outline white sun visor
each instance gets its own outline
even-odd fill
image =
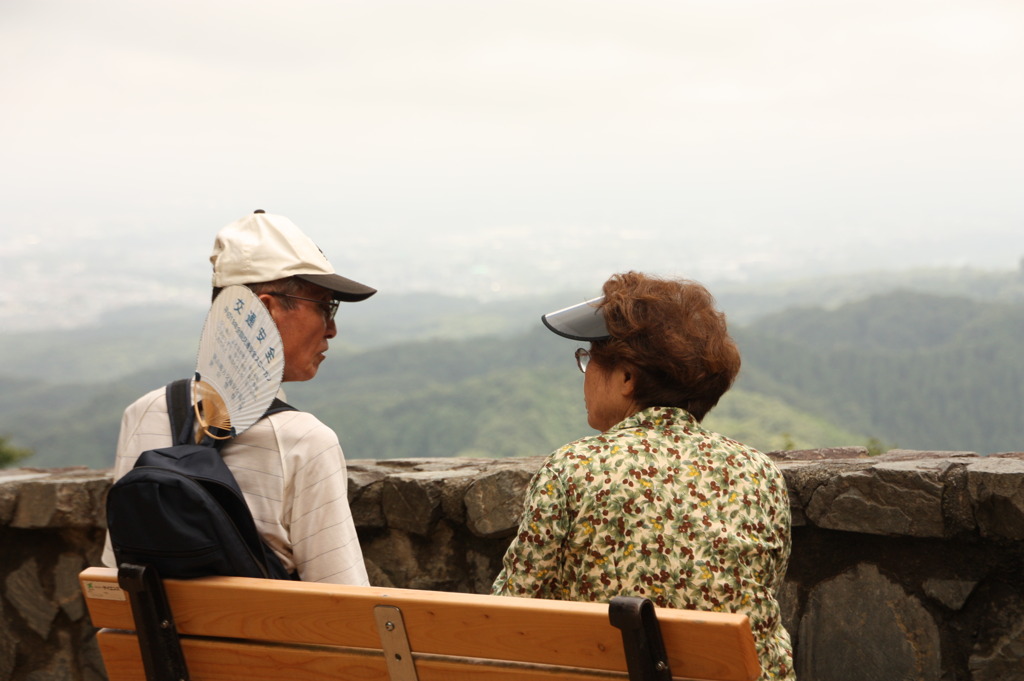
[[[605,297],[601,296],[542,316],[543,323],[552,331],[557,334],[570,339],[584,341],[593,341],[602,340],[610,337],[602,312],[599,306]]]

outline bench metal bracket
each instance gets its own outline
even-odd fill
[[[189,681],[189,674],[171,611],[162,582],[154,567],[123,563],[118,570],[118,583],[128,594],[147,681]]]
[[[630,681],[671,681],[671,672],[666,651],[653,604],[649,599],[636,597],[616,597],[611,600],[609,608],[609,619],[611,624],[622,631],[622,638]]]
[[[390,681],[418,681],[418,678],[401,611],[397,606],[376,605],[374,609],[374,615],[386,663]]]

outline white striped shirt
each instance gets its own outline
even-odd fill
[[[310,413],[288,410],[262,419],[221,449],[224,461],[236,479],[263,538],[278,555],[289,571],[297,569],[302,580],[368,586],[367,575],[347,496],[347,471],[343,453],[335,433]],[[165,392],[162,388],[146,394],[126,409],[122,421],[113,476],[115,481],[131,469],[142,451],[170,446],[171,440]],[[108,534],[103,556],[104,565],[115,566],[115,561]]]

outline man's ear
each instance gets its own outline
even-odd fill
[[[263,304],[274,320],[277,321],[277,315],[282,308],[282,302],[275,296],[264,293],[262,294],[258,294],[258,298]]]

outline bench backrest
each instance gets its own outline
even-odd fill
[[[347,586],[227,577],[213,577],[187,581],[167,580],[163,583],[191,678],[201,681],[275,681],[380,680],[461,681],[627,678],[622,632],[609,623],[608,605],[389,588]],[[744,615],[654,608],[673,678],[752,681],[760,674],[749,621]],[[102,629],[98,638],[110,681],[145,679],[133,616],[126,593],[119,587],[116,569],[90,567],[79,576],[93,625]]]

